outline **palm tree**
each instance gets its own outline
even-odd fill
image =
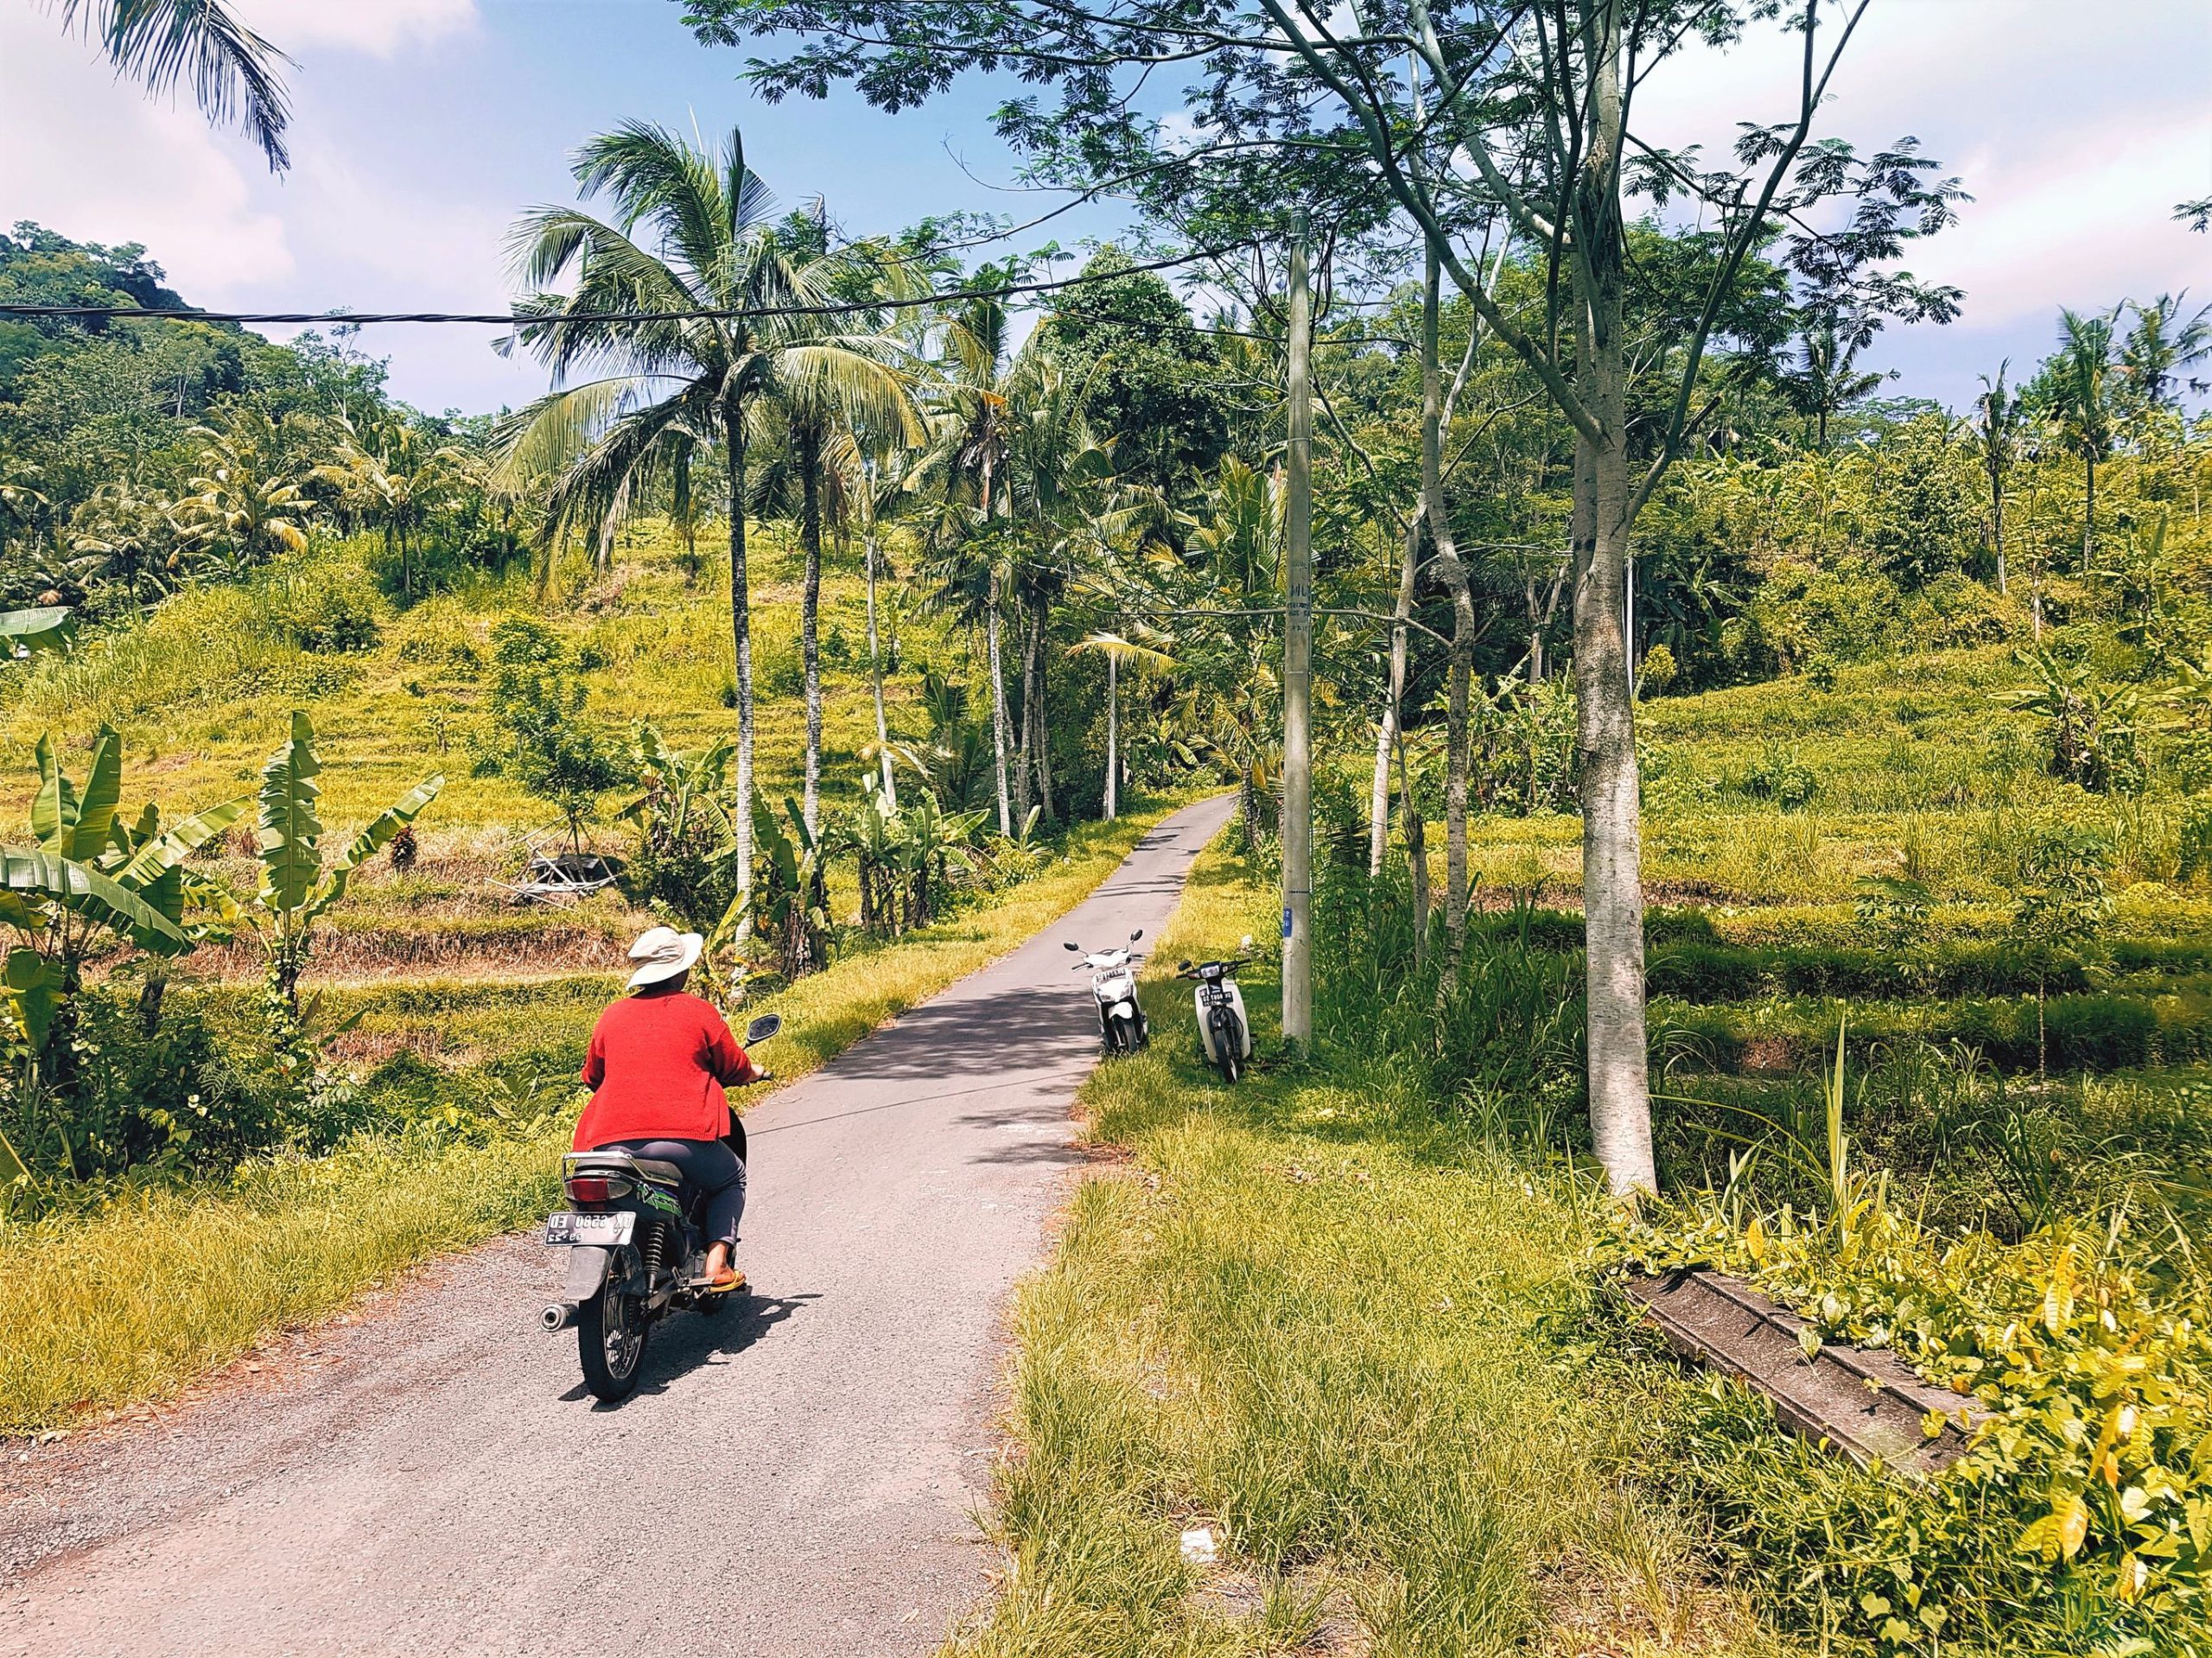
[[[933,442],[911,477],[916,486],[935,482],[943,510],[932,537],[942,549],[931,566],[944,599],[969,624],[981,623],[986,634],[992,695],[992,726],[999,832],[1012,835],[1013,814],[1007,779],[1008,726],[1001,637],[1005,586],[1010,566],[1006,543],[993,529],[1005,512],[1004,478],[1011,441],[1009,383],[1020,360],[1008,361],[1009,314],[1002,299],[985,297],[970,301],[944,327],[944,378],[936,391]],[[978,286],[989,282],[989,266]]]
[[[404,601],[412,597],[413,551],[417,536],[435,499],[460,480],[468,458],[454,446],[430,447],[422,428],[401,424],[369,440],[342,414],[329,421],[335,440],[335,461],[314,467],[309,475],[334,487],[346,507],[380,531],[387,557],[397,549]]]
[[[1991,522],[1997,584],[2000,596],[2008,592],[2004,520],[2005,476],[2018,450],[2027,416],[2024,396],[2016,388],[2007,388],[2008,361],[2001,363],[1994,381],[1981,376],[1983,392],[1976,400],[1973,429],[1981,452],[1982,465],[1991,489]]]
[[[880,533],[882,523],[913,499],[906,490],[903,457],[895,454],[887,464],[868,450],[861,432],[849,425],[837,435],[831,463],[841,479],[844,497],[853,504],[863,543],[866,621],[870,679],[882,793],[891,810],[898,807],[893,753],[886,714],[878,607],[879,572],[884,568]]]
[[[571,170],[586,198],[605,194],[618,210],[612,223],[575,208],[543,207],[524,216],[512,239],[518,275],[535,291],[518,336],[551,369],[556,389],[517,415],[501,435],[511,467],[556,460],[560,469],[549,497],[544,544],[550,549],[580,522],[608,520],[650,471],[685,462],[695,446],[719,441],[728,472],[734,677],[740,725],[735,780],[738,867],[749,892],[755,725],[745,517],[747,450],[764,399],[817,387],[855,406],[903,398],[888,340],[840,330],[836,317],[803,313],[835,302],[830,283],[842,265],[836,256],[798,257],[770,221],[772,196],[746,163],[738,130],[712,153],[656,124],[631,121],[579,149]],[[566,295],[543,291],[565,277],[572,279]],[[605,373],[569,384],[571,375],[593,369]]]
[[[836,462],[841,445],[848,441],[868,451],[886,443],[912,448],[926,435],[896,371],[889,383],[779,376],[768,391],[785,418],[786,457],[798,489],[800,537],[804,562],[802,591],[801,640],[806,734],[802,816],[810,835],[818,831],[823,715],[818,628],[824,518],[846,520],[853,479]],[[898,274],[903,267],[880,261],[874,244],[858,245],[833,257],[828,246],[827,223],[818,206],[813,213],[795,215],[781,231],[795,253],[821,269],[839,290],[856,298],[861,289],[912,291]],[[871,340],[870,349],[879,354],[892,348],[887,341]]]
[[[2051,411],[2063,447],[2082,461],[2086,471],[2082,557],[2085,569],[2093,562],[2096,473],[2098,463],[2111,457],[2116,443],[2112,376],[2114,361],[2114,333],[2119,310],[2086,316],[2062,308],[2060,349],[2047,365]]]
[[[1163,669],[1173,665],[1173,658],[1163,652],[1116,633],[1094,633],[1070,649],[1070,654],[1085,653],[1103,656],[1108,668],[1108,692],[1107,751],[1102,816],[1109,823],[1117,818],[1120,763],[1118,689],[1118,668],[1125,660],[1134,666]]]
[[[188,83],[205,118],[214,124],[240,125],[263,150],[272,172],[282,172],[290,165],[283,136],[289,117],[287,96],[276,68],[292,60],[238,19],[222,0],[61,0],[63,29],[96,42],[119,74],[130,74],[156,97]]]
[[[175,504],[186,532],[213,556],[222,573],[233,577],[283,553],[304,549],[315,508],[286,454],[282,427],[265,411],[234,403],[215,417],[219,424],[190,427],[189,435],[200,441],[200,473],[188,481],[190,495]]]
[[[1855,362],[1868,338],[1846,338],[1830,322],[1808,329],[1802,341],[1803,366],[1783,378],[1792,402],[1814,422],[1816,450],[1827,453],[1830,417],[1878,386],[1889,375],[1855,370]]]
[[[2212,358],[2212,304],[2185,319],[2181,314],[2187,290],[2177,295],[2163,295],[2150,304],[2129,303],[2136,321],[2120,354],[2121,367],[2145,405],[2153,407],[2172,403],[2179,390],[2179,372]],[[2204,391],[2204,382],[2192,379],[2188,383],[2191,390]]]

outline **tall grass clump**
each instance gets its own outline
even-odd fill
[[[1557,931],[1526,893],[1508,914],[1472,928],[1459,960],[1432,917],[1418,949],[1409,872],[1402,859],[1392,859],[1377,881],[1338,864],[1327,867],[1318,884],[1314,907],[1317,1026],[1392,1063],[1418,1093],[1480,1123],[1486,1131],[1541,1147],[1567,1130],[1583,1109],[1584,1007],[1580,956],[1555,950]]]

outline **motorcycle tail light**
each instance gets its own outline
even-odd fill
[[[581,1202],[604,1203],[629,1194],[628,1182],[594,1176],[577,1176],[566,1180],[566,1190],[572,1199]]]

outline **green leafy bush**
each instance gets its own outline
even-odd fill
[[[1724,1197],[1708,1196],[1626,1224],[1622,1253],[1649,1268],[1701,1263],[1742,1275],[1798,1311],[1824,1339],[1891,1350],[1923,1375],[1990,1413],[1962,1459],[1930,1481],[1821,1465],[1812,1452],[1780,1454],[1753,1427],[1764,1408],[1726,1385],[1687,1396],[1671,1430],[1669,1477],[1688,1479],[1722,1520],[1722,1536],[1774,1613],[1859,1652],[1973,1654],[2045,1652],[2200,1655],[2212,1650],[2212,1291],[2191,1255],[2126,1221],[2059,1223],[2011,1247],[1984,1235],[1939,1237],[1877,1197],[1844,1211],[1730,1213]]]

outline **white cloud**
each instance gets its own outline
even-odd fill
[[[474,29],[479,20],[475,0],[237,0],[237,10],[245,22],[274,45],[296,58],[315,48],[330,47],[389,59],[404,47],[431,43]]]
[[[82,41],[64,38],[54,17],[33,7],[0,3],[0,220],[31,219],[78,240],[144,243],[186,294],[208,302],[292,274],[294,257],[281,218],[259,205],[228,139],[210,132],[194,109],[144,98],[114,77]]]
[[[2094,29],[2065,0],[1920,0],[1874,7],[1847,48],[1815,134],[1843,137],[1866,151],[1909,134],[1973,195],[1954,227],[1909,249],[1904,263],[1921,277],[1957,283],[1967,292],[1959,334],[2000,333],[2053,314],[2059,305],[2100,306],[2188,286],[2212,270],[2205,243],[2171,219],[2174,203],[2212,191],[2212,108],[2202,94],[2212,76],[2212,8],[2201,0],[2131,0]],[[1771,123],[1794,118],[1801,37],[1769,27],[1731,53],[1694,52],[1657,69],[1638,98],[1637,126],[1642,137],[1669,146],[1702,143],[1709,164],[1722,164],[1739,119]]]
[[[2174,203],[2205,190],[2207,123],[2198,112],[2154,111],[2127,124],[2107,124],[2090,135],[2062,130],[2037,143],[1970,155],[1961,163],[1978,200],[1962,209],[1961,224],[1914,251],[1910,262],[1923,277],[1957,283],[1970,295],[1962,323],[1971,329],[2001,327],[2027,315],[2049,316],[2060,303],[2086,308],[2183,286],[2212,270],[2204,241],[2171,218]]]
[[[303,248],[317,249],[321,264],[391,280],[372,284],[346,279],[341,285],[349,295],[381,289],[408,308],[435,308],[466,300],[473,309],[505,302],[501,244],[510,213],[505,209],[424,192],[415,179],[382,176],[327,144],[303,143],[287,187],[287,226]]]

